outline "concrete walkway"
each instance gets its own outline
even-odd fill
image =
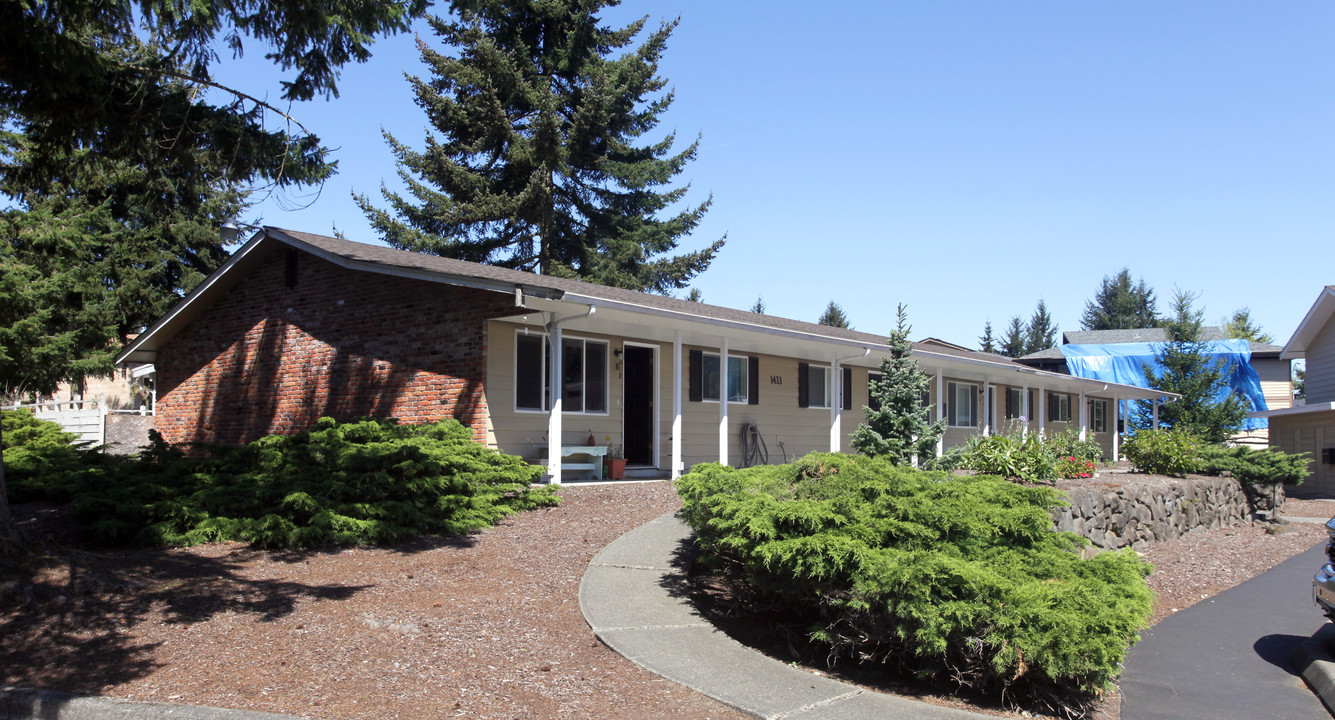
[[[748,714],[771,720],[846,720],[872,717],[888,720],[995,720],[994,716],[966,712],[865,690],[781,663],[736,642],[697,614],[687,594],[684,569],[691,530],[669,513],[626,534],[607,546],[594,558],[581,581],[580,610],[599,639],[614,650],[656,674],[685,685]]]
[[[96,696],[84,696],[52,691],[0,687],[0,720],[304,720],[296,716],[242,710],[161,703],[136,702]]]

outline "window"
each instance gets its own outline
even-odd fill
[[[831,372],[829,367],[810,365],[806,363],[799,363],[798,382],[799,407],[831,408]]]
[[[748,403],[749,393],[749,358],[742,356],[729,355],[727,377],[728,401],[735,403]],[[703,400],[717,402],[720,398],[721,356],[717,354],[704,353],[701,358],[703,378]]]
[[[564,413],[607,413],[608,383],[608,344],[604,341],[587,340],[579,338],[562,338],[562,369],[561,388]],[[545,335],[520,334],[516,336],[516,408],[520,410],[545,411],[550,407],[548,402],[551,361],[549,344]]]
[[[868,399],[867,408],[872,411],[880,411],[881,405],[875,394],[875,389],[878,383],[882,381],[882,376],[880,373],[868,372]]]
[[[1007,388],[1005,392],[1005,419],[1018,419],[1024,417],[1024,390],[1017,388]]]
[[[1092,428],[1095,433],[1107,433],[1107,400],[1092,400],[1090,404],[1091,406]]]
[[[1048,395],[1048,415],[1047,420],[1051,422],[1070,422],[1070,395],[1054,393]]]
[[[947,418],[949,426],[958,427],[977,427],[977,402],[978,386],[970,383],[952,382],[947,382]]]

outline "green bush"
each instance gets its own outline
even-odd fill
[[[558,502],[552,488],[532,489],[543,469],[479,445],[468,429],[452,419],[425,425],[400,425],[391,420],[363,420],[344,424],[324,417],[311,430],[292,436],[269,436],[240,447],[209,447],[203,457],[188,457],[154,437],[151,447],[135,459],[90,454],[77,472],[41,474],[32,481],[31,491],[54,501],[70,500],[70,513],[91,541],[102,544],[185,545],[224,540],[245,540],[265,548],[394,543],[425,533],[465,533],[487,527],[511,513]]]
[[[1307,453],[1289,454],[1274,448],[1259,450],[1243,447],[1228,447],[1220,445],[1206,445],[1200,449],[1200,473],[1210,475],[1220,475],[1227,471],[1245,485],[1265,485],[1278,483],[1299,484],[1309,475],[1309,457]]]
[[[1200,456],[1202,444],[1186,430],[1140,429],[1123,445],[1124,453],[1136,469],[1146,473],[1182,477],[1188,473],[1197,472],[1201,467]]]
[[[39,500],[45,496],[44,487],[52,480],[78,473],[87,461],[86,454],[79,446],[77,435],[65,432],[58,423],[39,419],[27,410],[8,410],[0,413],[0,425],[3,431],[3,458],[9,502],[19,503]],[[63,497],[60,502],[68,501],[68,497]]]
[[[1053,480],[1058,477],[1056,455],[1036,432],[1025,435],[991,434],[986,436],[972,436],[966,444],[964,466],[982,473],[1033,482]]]
[[[738,593],[752,593],[796,616],[813,618],[810,638],[829,647],[830,656],[899,665],[919,675],[969,686],[995,697],[1061,698],[1078,704],[1105,690],[1117,674],[1126,649],[1149,619],[1153,597],[1144,579],[1151,567],[1130,551],[1102,553],[1090,559],[1081,559],[1082,538],[1053,530],[1050,510],[1064,501],[1056,489],[1018,485],[993,476],[958,477],[894,466],[876,458],[814,453],[790,465],[735,469],[714,464],[697,466],[677,482],[685,521],[695,529],[705,565],[732,565]]]

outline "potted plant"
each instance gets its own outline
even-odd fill
[[[619,444],[609,444],[608,451],[604,459],[604,479],[620,480],[624,478],[625,467],[626,463],[623,446]]]

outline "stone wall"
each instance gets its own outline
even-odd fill
[[[1195,529],[1210,529],[1247,523],[1251,519],[1254,505],[1261,510],[1269,505],[1270,488],[1265,488],[1253,502],[1240,482],[1230,477],[1196,477],[1184,479],[1155,478],[1150,480],[1066,488],[1071,505],[1053,512],[1056,528],[1088,537],[1097,548],[1116,549],[1128,546],[1140,547],[1149,543],[1178,538]],[[1280,504],[1283,497],[1282,487],[1278,492]]]
[[[105,436],[106,452],[113,454],[127,455],[136,453],[149,444],[148,431],[153,428],[155,419],[153,415],[109,414],[105,416]]]

